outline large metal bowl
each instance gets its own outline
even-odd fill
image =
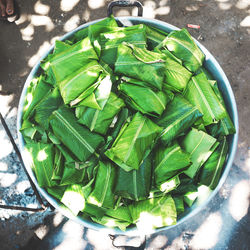
[[[196,203],[179,218],[177,224],[172,226],[157,229],[153,232],[158,232],[164,230],[168,230],[179,225],[180,224],[196,214],[206,206],[216,194],[224,183],[232,165],[236,151],[238,138],[238,114],[234,95],[228,79],[220,66],[216,60],[206,48],[197,41],[195,41],[206,56],[204,65],[209,71],[217,82],[226,104],[227,109],[236,129],[236,133],[228,137],[229,146],[228,155],[225,163],[223,172],[218,185],[210,194],[206,200],[201,203]],[[43,59],[53,50],[54,46],[53,45],[40,59],[38,63],[34,66],[27,79],[24,86],[19,103],[18,111],[17,126],[19,145],[25,166],[30,176],[37,188],[48,202],[63,214],[86,227],[96,230],[100,230],[107,233],[116,234],[133,235],[133,236],[141,234],[136,228],[129,228],[124,232],[118,229],[108,228],[98,224],[79,216],[75,217],[66,209],[62,205],[62,204],[53,197],[44,189],[39,187],[37,180],[31,168],[31,165],[24,152],[24,145],[25,143],[22,135],[19,131],[20,131],[23,112],[24,102],[28,86],[29,86],[32,79],[39,73],[40,61]],[[165,22],[153,19],[138,17],[120,17],[115,19],[124,25],[132,25],[142,23],[152,26],[167,32],[174,30],[178,30],[178,28]],[[84,24],[63,36],[60,40],[65,40],[72,36],[76,32],[81,29],[83,29],[101,20],[101,19],[93,21]]]

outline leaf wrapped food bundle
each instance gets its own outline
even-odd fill
[[[146,155],[150,153],[151,149],[156,138],[158,136],[162,129],[146,117],[142,115],[138,111],[133,117],[131,121],[123,126],[120,132],[112,146],[112,147],[105,152],[105,155],[126,171],[130,171],[134,169],[138,169]]]
[[[159,53],[154,52],[143,49],[127,43],[123,43],[118,46],[117,59],[115,63],[115,73],[121,74],[130,77],[140,80],[147,83],[153,88],[160,90],[162,89],[162,85],[164,78],[165,58]]]

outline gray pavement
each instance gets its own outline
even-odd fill
[[[190,33],[202,43],[216,58],[225,72],[233,89],[238,107],[240,128],[238,150],[231,170],[225,183],[218,193],[202,211],[184,223],[170,230],[147,236],[145,249],[250,249],[249,235],[250,231],[249,197],[250,189],[250,90],[250,0],[216,0],[206,1],[149,0],[141,1],[144,5],[144,16],[168,22],[181,28],[189,24],[197,24],[201,26],[200,30],[189,29]],[[25,81],[30,71],[39,58],[57,38],[85,22],[105,17],[108,0],[60,0],[55,1],[43,0],[18,0],[22,16],[17,22],[11,24],[0,21],[0,109],[16,141],[16,118],[19,99]],[[0,249],[114,249],[108,236],[101,232],[97,232],[83,227],[63,216],[58,212],[49,209],[45,212],[33,213],[6,210],[0,209]],[[39,206],[32,190],[9,141],[0,124],[0,204],[26,205],[30,207],[35,207]],[[131,15],[137,12],[133,9],[115,11],[115,15]],[[120,245],[130,239],[120,239]]]

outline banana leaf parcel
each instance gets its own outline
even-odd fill
[[[126,171],[129,171],[135,169],[139,169],[145,156],[149,154],[151,150],[153,144],[157,136],[158,136],[162,129],[146,117],[142,115],[138,112],[133,116],[132,120],[123,126],[120,132],[115,141],[110,149],[106,151],[105,155]]]

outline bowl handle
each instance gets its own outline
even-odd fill
[[[141,3],[139,1],[135,0],[119,0],[117,1],[113,1],[109,3],[107,11],[107,15],[109,16],[113,14],[113,7],[134,7],[134,6],[138,8],[138,16],[142,16],[143,12],[143,7]]]

